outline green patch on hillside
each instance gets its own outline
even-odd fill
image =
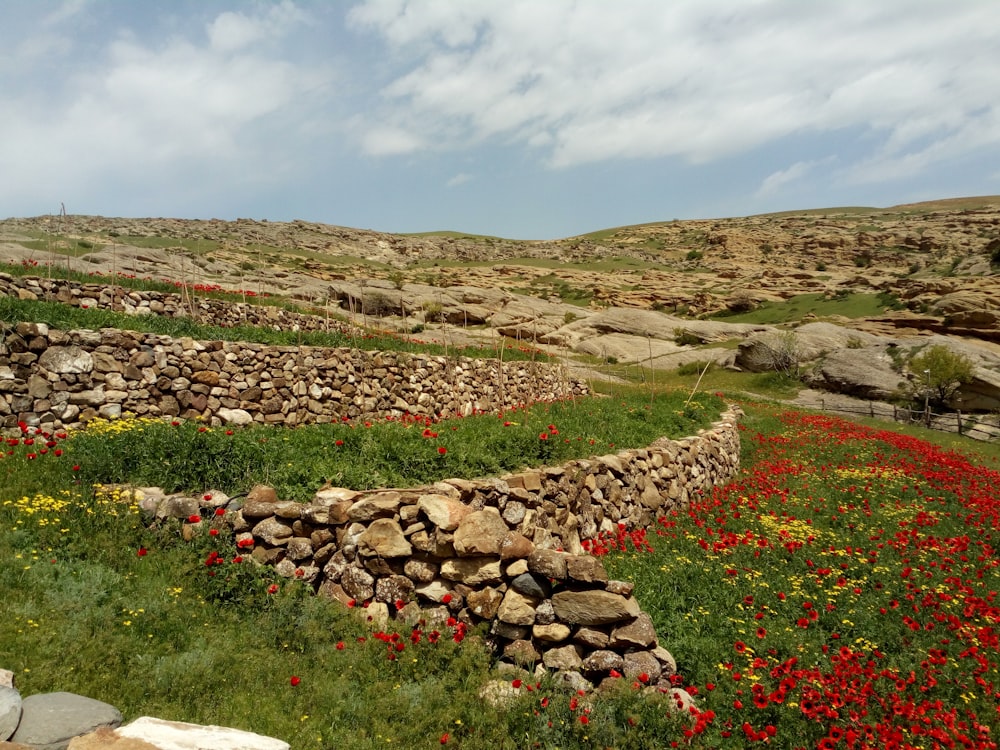
[[[722,312],[711,317],[735,323],[766,324],[773,325],[798,321],[810,314],[820,318],[831,316],[841,316],[849,318],[859,318],[879,316],[885,313],[886,308],[899,309],[900,305],[897,299],[889,294],[850,293],[832,298],[817,293],[797,295],[783,302],[767,302],[751,312],[733,314]]]
[[[202,254],[220,249],[221,245],[217,240],[201,238],[181,238],[154,236],[112,235],[107,244],[129,245],[133,247],[155,249],[173,249],[180,248],[198,254]]]

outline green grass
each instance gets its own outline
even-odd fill
[[[200,491],[212,485],[233,493],[263,479],[274,483],[282,496],[304,498],[320,487],[322,475],[341,470],[338,482],[358,487],[424,481],[544,462],[644,445],[660,434],[688,434],[717,415],[722,401],[708,396],[685,410],[679,394],[665,394],[650,406],[647,393],[614,400],[597,398],[535,407],[528,411],[423,424],[381,424],[235,430],[128,420],[92,425],[43,454],[41,438],[0,459],[0,583],[6,595],[0,608],[0,662],[14,671],[23,695],[66,689],[114,704],[130,719],[142,715],[237,727],[284,739],[296,748],[437,747],[446,733],[451,747],[521,748],[538,741],[542,746],[643,748],[678,723],[661,700],[649,700],[628,689],[593,706],[590,727],[581,724],[571,696],[544,679],[503,710],[486,707],[478,696],[494,661],[481,632],[474,631],[459,646],[446,624],[398,624],[374,634],[361,609],[357,615],[247,562],[231,562],[240,554],[232,539],[202,531],[191,543],[182,542],[178,522],[161,529],[148,529],[127,494],[93,487],[95,482],[130,481]],[[223,566],[204,564],[212,552],[222,555]],[[653,734],[627,730],[629,718]]]
[[[13,670],[23,695],[64,689],[116,704],[129,720],[140,715],[237,727],[288,740],[294,748],[661,748],[676,739],[683,748],[746,747],[741,725],[749,721],[759,731],[772,724],[774,748],[815,747],[830,726],[851,726],[846,708],[838,721],[808,721],[801,717],[799,694],[757,709],[751,697],[752,685],[779,686],[769,670],[795,655],[800,669],[839,670],[821,647],[834,645],[867,654],[877,645],[886,673],[921,676],[928,648],[943,648],[951,656],[927,698],[948,708],[983,711],[982,695],[959,686],[965,645],[956,637],[954,646],[938,643],[945,633],[928,632],[929,641],[879,613],[893,597],[904,599],[906,581],[899,576],[905,551],[879,545],[879,567],[863,562],[873,538],[893,539],[898,530],[970,540],[964,516],[925,483],[957,470],[967,471],[956,457],[923,478],[907,461],[936,459],[925,443],[902,443],[890,452],[879,433],[754,403],[744,403],[743,475],[729,487],[674,516],[647,537],[654,551],[614,553],[604,559],[613,575],[635,581],[641,606],[653,616],[662,643],[675,655],[682,684],[714,719],[687,739],[693,722],[678,718],[661,698],[643,697],[628,684],[572,707],[573,697],[543,678],[505,708],[489,708],[477,697],[482,684],[496,676],[482,633],[472,632],[460,645],[451,640],[451,629],[429,623],[396,624],[373,634],[362,609],[358,615],[268,571],[232,561],[240,553],[230,540],[203,532],[183,543],[177,524],[160,530],[146,528],[134,506],[112,491],[95,492],[70,464],[105,443],[104,453],[152,454],[167,444],[145,447],[146,430],[94,431],[60,442],[67,452],[28,460],[25,452],[38,446],[18,446],[0,460],[0,663]],[[486,433],[461,431],[477,419],[435,425],[440,438],[455,439],[463,452],[474,443],[490,446]],[[191,443],[185,462],[211,462],[196,427],[169,432],[173,443]],[[803,630],[795,624],[807,601],[830,602],[816,622]],[[793,539],[803,539],[803,552],[788,553],[777,543],[776,528],[790,528]],[[577,404],[584,429],[598,429],[608,415],[590,412],[591,403]],[[857,700],[897,693],[896,682],[870,676],[877,690]],[[776,541],[771,548],[739,543],[747,529]],[[995,568],[984,567],[985,580],[969,575],[971,586],[997,588]],[[934,546],[915,546],[911,566],[934,560]],[[921,526],[902,527],[907,514],[931,504]],[[523,414],[522,425],[506,428],[496,418],[482,418],[498,432],[538,426]],[[858,726],[882,719],[881,708],[870,703]],[[995,679],[995,647],[980,648]],[[990,531],[979,527],[970,543],[988,545]],[[226,561],[206,567],[205,560],[214,551]],[[621,409],[626,424],[644,410]],[[373,437],[390,424],[355,431]],[[286,431],[296,452],[301,429]],[[962,442],[955,436],[923,433],[927,438]],[[303,466],[316,460],[309,452],[295,458]],[[817,574],[814,566],[830,565],[834,575]],[[13,485],[27,474],[42,483]],[[871,477],[880,465],[891,472],[877,480]],[[849,586],[834,586],[838,574],[848,577]],[[589,724],[583,726],[581,706],[589,708]],[[609,425],[611,432],[625,432],[621,424]]]
[[[159,485],[169,492],[220,490],[232,495],[244,493],[257,483],[273,485],[282,498],[306,501],[324,484],[360,489],[427,484],[450,477],[481,477],[515,471],[531,465],[560,463],[573,458],[644,446],[663,435],[679,437],[708,425],[721,412],[722,400],[704,393],[685,407],[686,395],[680,392],[661,393],[651,402],[649,394],[636,391],[612,399],[597,397],[538,405],[526,410],[511,410],[502,417],[483,415],[437,422],[424,418],[281,428],[260,426],[234,430],[204,427],[195,422],[173,424],[148,418],[95,423],[66,443],[64,461],[41,461],[17,467],[0,464],[0,476],[10,495],[27,495],[44,490],[53,481],[65,487],[75,481],[91,484],[130,483],[137,486]]]
[[[836,315],[852,318],[872,317],[882,315],[886,307],[896,307],[899,303],[892,297],[885,294],[850,293],[839,298],[827,299],[821,294],[804,294],[794,296],[783,302],[766,302],[754,311],[736,314],[721,313],[711,317],[735,323],[768,324],[778,324],[798,321],[808,314],[812,314],[819,318]]]
[[[203,254],[220,249],[221,245],[217,240],[150,236],[118,235],[120,236],[110,236],[106,244],[126,245],[139,248],[160,249],[181,248],[197,254]]]

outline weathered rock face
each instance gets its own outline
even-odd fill
[[[893,369],[894,362],[883,346],[866,346],[868,347],[839,349],[828,354],[819,361],[816,368],[807,373],[805,381],[812,386],[837,393],[843,393],[868,399],[883,400],[890,399],[900,394],[906,388],[906,378]]]
[[[255,344],[181,339],[109,329],[99,331],[57,331],[40,324],[20,323],[0,341],[0,428],[15,428],[18,421],[52,430],[76,427],[94,417],[116,418],[127,412],[140,416],[196,418],[213,425],[258,423],[291,425],[383,416],[457,414],[468,415],[481,410],[499,410],[523,403],[587,394],[585,382],[565,378],[561,369],[542,363],[411,355],[405,353],[299,347],[272,347]]]
[[[242,544],[253,543],[253,560],[274,566],[280,575],[311,583],[319,592],[344,601],[370,602],[368,614],[378,611],[405,619],[420,607],[467,624],[489,622],[491,639],[502,661],[531,669],[539,665],[552,670],[583,669],[588,678],[603,679],[613,670],[669,676],[673,671],[671,655],[657,645],[651,619],[640,610],[629,582],[610,580],[599,558],[585,553],[593,542],[622,528],[640,527],[735,475],[739,465],[738,411],[729,411],[711,429],[680,441],[661,440],[651,446],[485,480],[449,480],[427,487],[356,492],[333,487],[319,491],[311,504],[282,503],[269,488],[254,487],[241,510],[227,515],[225,522],[244,531],[237,536]],[[288,520],[309,519],[308,525]]]
[[[785,332],[768,332],[752,336],[740,343],[734,365],[752,371],[793,370],[797,368],[805,382],[815,388],[875,400],[890,400],[907,391],[915,374],[907,371],[904,365],[910,356],[925,346],[940,345],[968,358],[976,366],[970,383],[961,385],[951,405],[964,411],[989,411],[1000,408],[1000,357],[988,346],[950,336],[904,337],[890,338],[827,323],[809,323]]]

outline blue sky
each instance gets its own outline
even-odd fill
[[[928,199],[1000,193],[1000,5],[994,0],[364,0],[359,1],[107,0],[0,0],[0,216],[31,216],[59,212],[139,217],[301,219],[398,233],[447,229],[525,239],[564,237],[624,224],[842,205],[885,206]]]

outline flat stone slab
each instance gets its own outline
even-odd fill
[[[67,692],[56,692],[29,696],[23,699],[20,722],[10,741],[33,746],[37,750],[66,750],[71,739],[77,736],[89,733],[101,727],[118,727],[122,721],[122,715],[118,709],[104,702]]]
[[[68,750],[159,750],[156,746],[143,740],[118,736],[116,729],[102,728],[92,733],[73,738],[68,745]]]
[[[237,729],[215,726],[169,721],[151,717],[141,717],[115,731],[118,736],[143,740],[159,750],[201,750],[208,748],[215,750],[290,750],[290,745],[281,740]]]

